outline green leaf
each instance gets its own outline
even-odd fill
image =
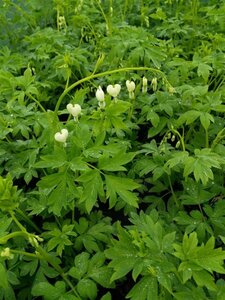
[[[155,277],[149,276],[144,276],[139,282],[135,284],[126,297],[126,298],[130,298],[132,300],[149,300],[153,299],[155,300],[159,299],[158,294],[158,285],[157,280]]]
[[[124,153],[124,151],[120,151],[120,152],[115,155],[116,156],[111,157],[104,155],[100,157],[98,163],[98,167],[100,170],[111,171],[125,171],[126,169],[123,165],[128,163],[128,162],[132,161],[136,153]]]
[[[212,67],[211,67],[208,65],[204,63],[200,63],[198,66],[197,72],[198,76],[202,76],[205,81],[207,82],[208,80],[210,71],[212,71]]]
[[[132,242],[132,238],[129,233],[126,232],[123,228],[118,225],[118,240],[113,240],[113,245],[109,249],[105,250],[105,253],[106,257],[112,260],[109,264],[109,267],[111,267],[115,270],[111,278],[111,282],[118,279],[123,277],[124,276],[132,270],[138,258],[138,251],[136,247]]]
[[[197,149],[195,151],[195,157],[187,157],[184,162],[185,165],[184,170],[184,175],[186,178],[189,174],[193,173],[196,180],[197,181],[201,180],[203,184],[207,183],[209,179],[213,180],[214,176],[212,171],[212,167],[220,169],[221,168],[220,164],[224,162],[223,161],[220,156],[216,153],[212,152],[211,149],[206,148],[201,150]]]
[[[165,165],[165,167],[167,167],[171,169],[177,166],[178,165],[183,165],[183,163],[188,156],[188,152],[184,151],[177,151],[174,153],[172,153],[172,158],[167,161]]]
[[[103,184],[102,179],[100,173],[96,170],[89,170],[91,171],[87,171],[78,178],[75,180],[83,183],[83,192],[80,199],[80,203],[84,203],[87,211],[89,214],[96,203],[99,195],[100,197],[104,196]]]
[[[0,279],[1,277],[0,283],[0,287],[4,288],[2,289],[6,289],[8,288],[8,284],[7,273],[5,268],[0,262]]]
[[[97,287],[95,283],[90,279],[86,278],[81,280],[80,280],[77,285],[77,288],[78,292],[83,299],[89,298],[88,299],[92,300],[96,299],[97,295]]]
[[[35,296],[44,296],[44,299],[47,300],[58,300],[65,292],[65,283],[61,281],[57,281],[55,285],[56,286],[54,286],[47,282],[40,282],[34,285],[32,289],[32,295]]]
[[[208,128],[210,124],[210,122],[214,122],[214,120],[213,116],[206,112],[202,112],[200,116],[200,121],[202,125],[205,130],[208,130]]]
[[[185,233],[183,239],[182,245],[176,244],[173,245],[175,251],[173,255],[177,257],[182,261],[178,269],[178,271],[183,273],[183,278],[185,282],[187,280],[193,275],[196,282],[201,286],[207,286],[209,280],[210,285],[209,289],[215,289],[210,273],[215,272],[225,274],[225,270],[223,266],[225,257],[225,251],[222,250],[222,248],[218,248],[214,249],[215,245],[215,238],[212,236],[205,245],[198,246],[198,240],[196,232],[192,232],[189,236]]]
[[[147,120],[150,120],[153,126],[157,128],[158,125],[160,121],[160,119],[157,113],[156,113],[152,110],[150,110],[147,115]]]
[[[87,272],[89,263],[90,254],[86,252],[82,252],[82,253],[77,255],[75,258],[74,262],[75,266],[70,269],[68,273],[69,275],[78,280],[80,280],[84,275]]]
[[[197,285],[201,287],[205,286],[210,290],[215,291],[217,290],[216,285],[214,281],[214,279],[212,275],[206,271],[204,270],[200,270],[202,271],[193,271],[193,277]]]
[[[106,193],[108,199],[109,197],[110,209],[114,206],[117,201],[117,195],[120,196],[123,201],[132,206],[137,207],[138,207],[138,200],[137,196],[133,193],[131,191],[138,188],[140,185],[135,182],[134,180],[127,178],[120,177],[109,175],[105,175],[106,183],[106,188],[107,192]]]
[[[43,156],[41,156],[41,161],[40,161],[35,164],[34,165],[35,168],[58,168],[66,164],[67,163],[67,159],[65,150],[60,148],[57,148],[54,152],[54,154],[47,155]]]
[[[188,111],[182,114],[177,121],[178,125],[182,125],[182,124],[186,123],[186,125],[189,125],[193,123],[196,119],[200,117],[201,113],[200,111],[195,110],[192,110]]]
[[[102,296],[100,300],[112,300],[112,298],[110,292],[108,292],[103,296]]]

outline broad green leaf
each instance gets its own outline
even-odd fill
[[[80,280],[84,275],[87,271],[88,269],[90,254],[86,252],[82,252],[82,253],[77,255],[75,258],[74,262],[75,266],[70,269],[68,273],[69,275],[78,280]]]
[[[138,258],[138,250],[134,244],[132,242],[132,238],[129,233],[119,226],[118,227],[118,240],[113,240],[113,244],[109,249],[105,250],[105,254],[107,258],[111,259],[109,266],[113,268],[114,272],[111,278],[111,282],[123,277],[132,270]]]
[[[128,178],[120,177],[109,175],[105,175],[106,183],[106,194],[108,199],[109,197],[110,208],[111,208],[116,204],[117,200],[117,195],[120,196],[123,201],[132,206],[137,207],[138,207],[138,199],[136,195],[132,192],[133,190],[138,188],[141,185],[137,184],[134,180]]]
[[[171,168],[171,169],[177,166],[177,165],[181,165],[182,166],[185,160],[188,156],[188,152],[184,151],[180,152],[182,151],[176,151],[176,152],[172,154],[172,158],[167,161],[165,165],[167,167]]]
[[[88,299],[92,300],[96,299],[97,295],[97,287],[95,283],[91,279],[85,278],[79,281],[77,285],[77,290],[80,295],[83,299]]]
[[[197,72],[198,74],[198,76],[202,76],[205,81],[207,82],[207,79],[208,81],[210,71],[212,71],[212,67],[211,67],[208,65],[204,63],[200,63],[198,66]]]
[[[5,268],[1,262],[0,264],[0,276],[1,280],[0,281],[0,285],[3,289],[7,289],[8,288],[8,284],[7,273]]]
[[[132,300],[157,300],[159,299],[158,292],[158,285],[157,280],[155,277],[149,276],[143,276],[140,281],[134,285],[134,286],[130,291],[126,297]]]
[[[35,168],[58,168],[66,164],[67,160],[66,154],[65,150],[57,147],[53,154],[42,156],[41,157],[41,161],[40,161],[35,164],[34,165]]]
[[[208,278],[210,283],[210,289],[214,289],[215,286],[210,278],[210,273],[215,272],[225,274],[224,262],[225,256],[225,251],[222,250],[222,248],[215,248],[215,238],[212,236],[205,245],[201,243],[201,246],[198,246],[198,239],[195,231],[188,236],[185,232],[182,244],[174,244],[173,246],[175,250],[174,255],[182,261],[177,271],[184,273],[183,274],[184,281],[191,277],[189,276],[195,274],[194,280],[200,285],[207,284],[204,279]],[[201,279],[201,272],[199,271],[203,271]],[[189,275],[186,273],[189,272]]]
[[[160,119],[157,113],[152,110],[149,110],[148,114],[147,115],[147,120],[150,120],[153,126],[157,128],[158,125],[160,121]]]
[[[112,300],[112,298],[110,292],[108,292],[103,296],[102,296],[100,300]]]
[[[137,153],[124,153],[124,151],[121,151],[112,157],[109,157],[104,155],[100,157],[98,163],[98,167],[100,170],[111,171],[124,171],[127,169],[122,165],[126,164],[132,160],[136,154]]]
[[[54,287],[53,285],[52,285],[46,281],[47,282],[40,282],[34,285],[32,289],[32,295],[35,296],[43,296],[45,300],[56,300],[60,299],[60,295],[61,297],[65,292],[65,283],[61,281],[57,281]]]
[[[193,271],[193,277],[197,285],[201,287],[205,286],[210,290],[215,291],[217,289],[214,280],[213,276],[208,272],[204,270],[200,270],[202,271]]]
[[[185,125],[189,125],[193,123],[196,119],[200,117],[201,113],[200,111],[193,110],[189,110],[191,111],[188,111],[182,114],[177,121],[178,124],[181,125],[185,123],[187,124]]]
[[[189,174],[193,173],[196,180],[197,181],[201,180],[203,184],[207,183],[209,179],[213,180],[214,176],[212,171],[212,167],[220,169],[221,167],[221,163],[224,163],[221,157],[217,154],[213,152],[209,149],[206,148],[201,150],[197,149],[195,151],[195,157],[187,157],[184,162],[185,167],[184,168],[184,175],[186,178]]]
[[[100,197],[104,196],[103,184],[101,176],[97,170],[89,170],[91,171],[87,171],[78,178],[75,180],[79,182],[83,182],[83,192],[80,199],[80,203],[85,203],[85,206],[88,213],[90,213],[92,209],[97,201],[99,195]]]
[[[200,121],[202,125],[205,130],[208,130],[210,123],[210,122],[214,122],[214,120],[213,116],[206,112],[202,112],[200,116]]]

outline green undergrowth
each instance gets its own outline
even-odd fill
[[[116,299],[147,300],[223,300],[225,292],[225,244],[225,188],[224,184],[225,158],[225,75],[225,1],[175,0],[162,1],[106,0],[49,0],[2,0],[0,6],[0,123],[0,299],[11,300],[41,299],[48,300],[107,300]]]

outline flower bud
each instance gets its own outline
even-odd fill
[[[117,84],[113,85],[108,85],[107,87],[107,91],[109,95],[115,98],[117,97],[120,92],[121,88],[121,85]]]
[[[62,143],[66,143],[66,141],[68,137],[68,131],[67,129],[63,129],[59,132],[55,133],[54,137],[56,141]]]
[[[102,86],[99,86],[96,92],[96,97],[99,102],[103,102],[104,100],[104,96],[105,98],[104,92],[101,87]]]
[[[142,92],[145,93],[147,92],[147,85],[148,81],[146,77],[143,77],[142,82],[143,86],[142,87]]]
[[[154,93],[157,89],[157,79],[158,78],[154,77],[151,82],[151,83]]]
[[[0,252],[0,257],[8,258],[9,259],[13,259],[14,257],[14,256],[11,252],[10,248],[8,247],[6,248]]]

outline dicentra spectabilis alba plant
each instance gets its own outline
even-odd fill
[[[74,105],[70,103],[68,104],[67,105],[67,109],[69,113],[73,116],[75,121],[77,120],[79,115],[80,115],[81,111],[82,110],[80,105],[78,104],[74,104]]]
[[[108,85],[107,87],[107,91],[109,95],[116,99],[119,94],[121,89],[121,85],[120,84],[117,84],[113,85]]]
[[[142,82],[142,92],[145,93],[147,92],[147,87],[148,81],[146,77],[143,77]]]
[[[64,143],[64,146],[66,146],[66,141],[68,137],[68,131],[67,129],[63,129],[59,132],[55,133],[54,137],[57,142]]]
[[[129,97],[130,99],[134,99],[135,82],[133,81],[127,80],[126,82],[126,86],[129,93]]]

